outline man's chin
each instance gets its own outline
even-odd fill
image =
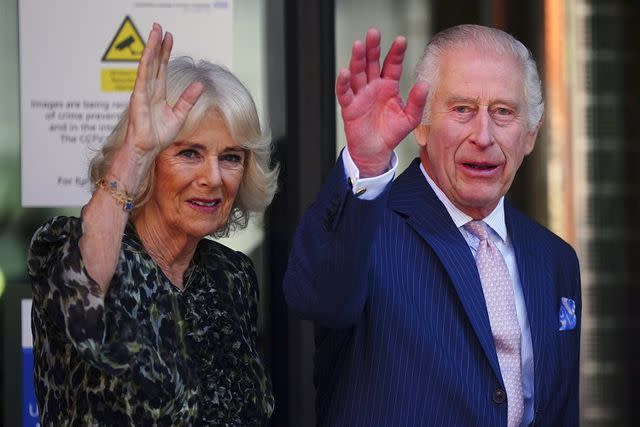
[[[477,193],[464,198],[463,198],[461,202],[457,207],[462,211],[475,219],[480,219],[485,217],[493,211],[497,205],[501,196],[496,197],[496,193],[489,195],[484,195],[481,193]]]

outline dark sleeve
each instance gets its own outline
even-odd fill
[[[137,352],[140,346],[130,337],[122,336],[123,339],[112,342],[106,342],[105,301],[101,294],[99,285],[90,277],[84,265],[79,248],[79,241],[82,234],[82,223],[80,219],[71,217],[55,217],[37,230],[32,239],[27,258],[27,270],[32,284],[33,296],[33,307],[32,312],[34,328],[47,328],[50,332],[41,334],[48,337],[63,335],[83,357],[98,368],[115,375],[123,372],[129,364],[132,353]]]
[[[324,184],[316,200],[304,215],[296,231],[283,283],[285,297],[290,309],[305,319],[315,321],[318,325],[333,328],[348,327],[356,321],[362,312],[368,293],[368,259],[372,243],[386,203],[388,190],[372,201],[362,200],[354,196],[345,174],[342,163],[339,159]]]
[[[237,303],[242,304],[246,304],[248,312],[249,327],[254,344],[257,343],[258,327],[257,329],[258,317],[258,304],[260,295],[257,277],[252,260],[247,256],[241,252],[235,252],[240,258],[240,269],[243,273],[246,279],[244,282],[245,286],[243,292],[244,300]]]
[[[575,313],[577,321],[575,329],[573,334],[569,335],[572,340],[570,353],[572,356],[567,367],[568,374],[567,376],[568,386],[568,397],[566,406],[564,410],[564,419],[560,425],[571,426],[579,426],[579,380],[580,374],[579,370],[580,360],[580,341],[582,317],[581,281],[580,276],[579,263],[575,252],[571,249],[571,255],[565,259],[568,259],[567,265],[571,266],[571,271],[570,275],[572,286],[572,295],[575,300]]]

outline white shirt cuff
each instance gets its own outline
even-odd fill
[[[360,178],[360,173],[349,153],[347,146],[342,152],[342,160],[346,175],[351,181],[353,193],[361,199],[366,200],[372,200],[379,196],[393,179],[398,163],[398,159],[394,151],[391,158],[389,167],[387,171],[381,175],[373,177],[364,178]]]

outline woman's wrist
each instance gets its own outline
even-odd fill
[[[146,176],[147,176],[155,158],[155,155],[151,153],[141,153],[135,149],[131,149],[125,142],[117,151],[113,156],[112,163],[108,171],[103,178],[107,180],[111,178],[119,182],[128,193],[135,196]]]
[[[112,176],[107,177],[109,178],[102,178],[95,182],[96,187],[107,192],[122,206],[124,211],[129,212],[134,209],[134,200],[132,195],[131,195],[120,181]]]

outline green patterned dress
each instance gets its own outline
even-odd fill
[[[32,328],[34,343],[34,379],[42,426],[251,426],[267,424],[274,405],[269,378],[256,348],[258,287],[254,269],[249,258],[218,243],[205,239],[200,242],[190,266],[185,273],[184,291],[173,286],[143,247],[133,227],[128,225],[124,234],[116,272],[105,297],[99,296],[98,285],[87,274],[78,246],[83,224],[79,218],[55,217],[35,232],[28,255],[28,268],[33,290]]]

